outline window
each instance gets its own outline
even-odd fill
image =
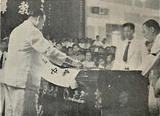
[[[110,44],[114,46],[118,46],[119,42],[123,41],[122,40],[122,25],[116,24],[106,24],[106,37],[111,37],[109,38],[108,39]]]

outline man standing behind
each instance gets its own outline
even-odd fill
[[[93,46],[95,46],[95,52],[98,52],[98,48],[101,46],[103,46],[103,44],[100,40],[100,39],[99,35],[96,35],[96,40],[93,42]]]
[[[7,59],[7,55],[8,43],[9,39],[10,38],[6,37],[1,41],[0,52],[0,59],[1,57],[0,62],[0,73],[1,77],[0,75],[1,78],[3,75],[4,68],[6,59]],[[0,116],[2,116],[4,113],[4,105],[5,97],[4,84],[1,83],[2,81],[2,77],[1,79],[0,77],[1,80],[0,81],[0,105],[1,103],[0,107],[1,105],[0,112]]]
[[[142,74],[145,75],[147,75],[149,73],[150,86],[149,102],[150,106],[150,110],[151,110],[155,107],[157,107],[157,103],[151,103],[153,102],[154,102],[154,97],[151,99],[152,96],[155,95],[155,97],[158,97],[158,91],[160,87],[158,87],[159,83],[159,81],[157,81],[160,77],[160,27],[157,21],[150,19],[143,23],[142,28],[144,37],[146,38],[147,42],[150,42],[154,44],[152,46],[150,52],[146,57],[142,64],[136,69],[141,70],[142,70]],[[160,111],[160,99],[158,99],[156,101],[158,100],[159,110]],[[157,82],[157,86],[156,84]],[[160,112],[158,113],[160,114]],[[151,100],[151,102],[150,101]]]
[[[133,23],[127,23],[123,24],[123,30],[125,39],[122,43],[121,42],[117,48],[115,59],[112,69],[113,70],[133,70],[137,69],[137,68],[142,62],[142,53],[141,49],[142,47],[141,43],[138,39],[134,39],[135,27]]]
[[[59,51],[50,44],[43,36],[40,30],[41,30],[44,24],[45,20],[45,15],[41,9],[35,9],[30,12],[30,14],[29,19],[25,21],[20,25],[13,30],[10,36],[10,38],[8,50],[8,55],[5,67],[4,74],[5,93],[5,116],[35,116],[37,115],[36,108],[37,99],[36,98],[37,91],[39,87],[41,77],[39,75],[42,64],[42,60],[41,58],[42,54],[46,56],[51,60],[56,63],[57,62],[53,59],[60,59],[62,64],[64,62],[77,67],[82,66],[81,63],[75,61],[68,57],[63,53]]]

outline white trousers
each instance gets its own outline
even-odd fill
[[[151,115],[157,114],[155,115],[157,115],[159,111],[158,111],[160,106],[159,102],[160,104],[159,98],[155,98],[154,94],[154,90],[152,85],[150,83],[149,90],[149,108]]]
[[[6,85],[4,85],[5,91],[5,116],[37,116],[37,109],[38,97],[37,92],[33,91],[33,90],[18,88]]]

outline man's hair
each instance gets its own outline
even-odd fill
[[[90,50],[86,50],[85,52],[85,56],[87,53],[91,53],[92,56],[92,54]]]
[[[30,9],[29,16],[36,17],[41,16],[42,18],[45,14],[44,11],[40,8],[36,8],[31,10]]]
[[[126,27],[130,27],[130,29],[135,30],[135,25],[132,23],[125,23],[124,25],[123,23],[123,28]]]
[[[160,31],[160,27],[158,22],[152,19],[149,20],[145,21],[147,22],[144,22],[142,26],[144,25],[150,28],[151,27],[152,27],[156,30],[155,31],[159,33]]]
[[[81,47],[77,44],[73,44],[72,47],[75,47],[76,46],[80,48]]]
[[[60,44],[61,45],[63,44],[60,42],[56,42],[56,45]]]
[[[99,38],[99,35],[96,35],[96,38]]]
[[[145,45],[148,46],[148,44],[153,44],[153,42],[147,41],[146,40]]]
[[[101,46],[97,48],[99,49],[103,49],[103,50],[105,49]]]

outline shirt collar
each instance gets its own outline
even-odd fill
[[[24,24],[30,27],[36,28],[31,22],[30,20],[26,20],[25,22],[24,20]]]

